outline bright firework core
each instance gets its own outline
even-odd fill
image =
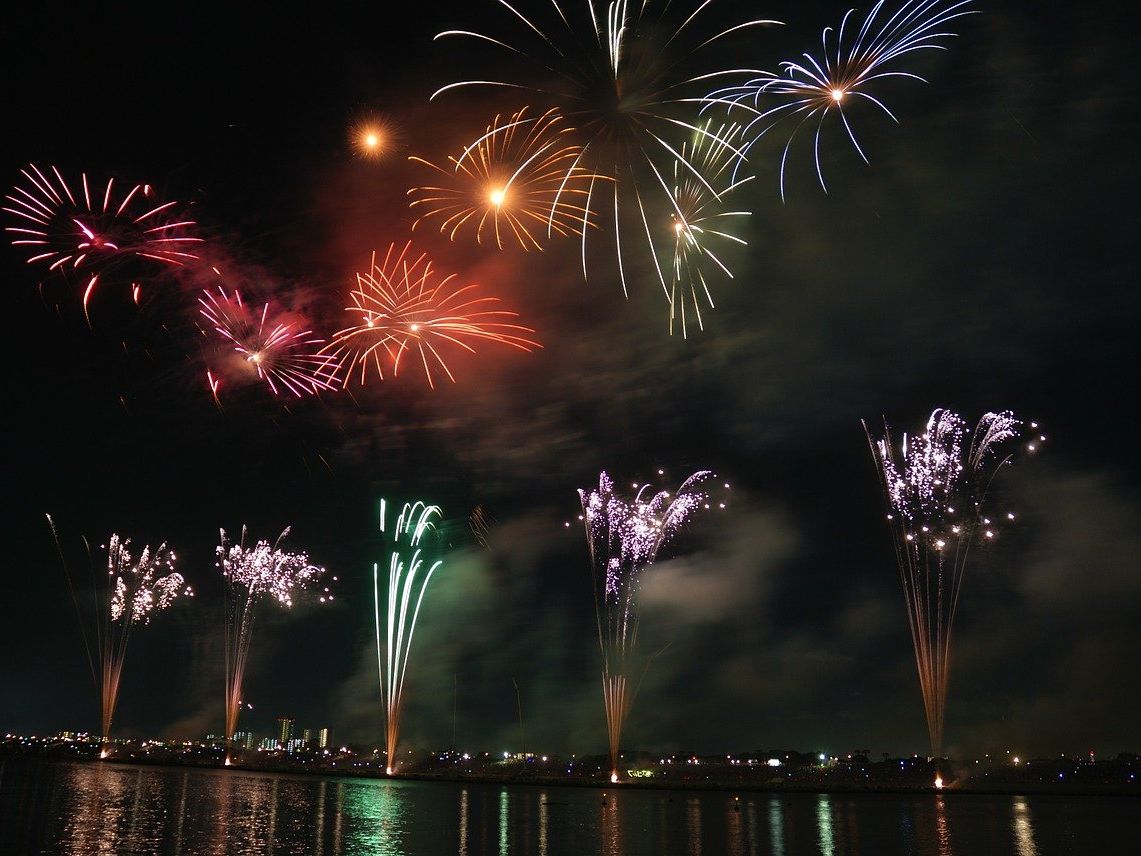
[[[497,207],[501,206],[505,200],[506,194],[506,190],[502,188],[493,188],[489,194],[489,199],[491,203]]]

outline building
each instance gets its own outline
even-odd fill
[[[250,749],[253,747],[255,739],[254,734],[249,731],[238,731],[234,733],[233,740],[234,745],[239,748]]]
[[[317,748],[323,750],[328,748],[331,740],[330,728],[325,727],[318,729],[317,744]]]
[[[277,730],[278,742],[278,746],[283,749],[287,748],[292,737],[294,725],[294,721],[292,718],[282,717],[277,719],[278,731]]]

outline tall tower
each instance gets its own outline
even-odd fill
[[[292,718],[282,717],[277,719],[278,729],[278,743],[280,748],[284,749],[288,748],[289,742],[292,737],[294,722]]]

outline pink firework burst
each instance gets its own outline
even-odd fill
[[[355,323],[339,331],[324,351],[337,361],[339,382],[343,388],[354,378],[363,385],[374,370],[378,379],[383,379],[386,365],[396,377],[406,353],[417,354],[430,387],[434,388],[433,367],[456,381],[442,353],[457,348],[474,355],[477,342],[493,342],[529,351],[542,346],[527,337],[534,330],[505,320],[519,317],[516,312],[501,309],[498,297],[477,296],[478,284],[458,285],[456,274],[441,275],[426,254],[415,255],[409,242],[400,249],[393,243],[379,264],[373,252],[369,273],[357,273],[357,287],[349,294],[353,304],[345,309],[354,316]]]
[[[332,389],[336,364],[332,358],[317,352],[324,340],[317,337],[300,323],[283,315],[272,313],[270,303],[263,303],[259,311],[244,303],[239,291],[228,292],[221,285],[214,290],[205,290],[199,298],[200,313],[220,336],[269,387],[274,394],[286,391],[299,397]],[[220,381],[212,372],[208,372],[209,385],[216,399]]]
[[[50,271],[82,270],[87,277],[82,298],[85,314],[101,275],[119,263],[131,259],[164,265],[180,266],[198,257],[191,251],[202,239],[193,235],[194,221],[180,218],[175,201],[159,202],[151,185],[137,184],[119,194],[114,177],[96,186],[84,173],[74,189],[56,167],[43,171],[33,164],[21,170],[25,181],[16,185],[5,198],[4,211],[16,218],[17,225],[5,227],[14,246],[25,247],[30,253],[28,263],[45,263]],[[139,282],[131,281],[131,295],[137,304],[139,297]]]

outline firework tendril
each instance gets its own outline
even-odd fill
[[[177,202],[158,202],[152,185],[135,185],[119,196],[112,177],[100,188],[83,175],[77,187],[70,186],[56,166],[44,171],[32,163],[21,171],[26,182],[16,185],[5,198],[4,211],[17,218],[18,226],[5,227],[13,244],[30,251],[29,263],[45,263],[50,271],[74,270],[87,272],[82,299],[85,316],[101,275],[129,259],[169,266],[181,266],[198,257],[191,251],[202,239],[193,234],[194,221],[177,216]],[[137,304],[140,293],[139,282],[131,281],[131,295]]]
[[[597,490],[579,490],[592,566],[599,641],[603,664],[602,675],[603,694],[613,781],[617,781],[619,745],[624,722],[633,703],[636,687],[631,686],[638,622],[637,596],[642,575],[656,560],[660,551],[678,532],[696,511],[708,505],[709,493],[704,484],[714,476],[710,471],[699,471],[688,478],[674,495],[662,490],[648,497],[648,485],[637,486],[633,499],[625,499],[616,492],[613,480],[606,472],[601,472]]]
[[[220,533],[220,544],[216,549],[217,565],[225,580],[226,590],[225,638],[226,717],[227,765],[233,762],[232,743],[240,712],[244,675],[247,664],[254,618],[258,603],[268,598],[287,608],[292,607],[295,592],[317,585],[325,573],[325,568],[311,564],[308,554],[288,552],[280,547],[291,531],[287,526],[273,545],[263,539],[251,547],[246,546],[247,530],[243,527],[240,542],[230,545],[224,529]],[[327,585],[318,599],[323,603],[334,599]]]
[[[385,709],[386,769],[390,776],[396,769],[400,722],[404,701],[405,680],[414,632],[425,594],[432,577],[443,564],[442,560],[429,561],[424,554],[424,537],[436,530],[436,522],[442,515],[440,507],[419,501],[405,504],[393,527],[389,529],[387,523],[387,503],[381,499],[380,510],[380,530],[384,535],[390,532],[393,546],[389,561],[387,593],[383,598],[379,563],[375,564],[373,576],[378,676]]]
[[[939,756],[942,746],[954,618],[958,607],[970,549],[980,535],[984,543],[996,537],[999,525],[983,509],[994,477],[1014,458],[1013,447],[1027,427],[1009,411],[985,414],[972,432],[965,420],[949,410],[937,409],[932,413],[922,434],[904,437],[897,448],[885,422],[883,437],[875,438],[864,424],[887,504],[887,521],[892,533],[921,688],[932,754]],[[1024,448],[1032,453],[1046,440],[1031,422],[1028,430],[1036,432]],[[1015,515],[1007,513],[1004,519],[1012,521]]]

